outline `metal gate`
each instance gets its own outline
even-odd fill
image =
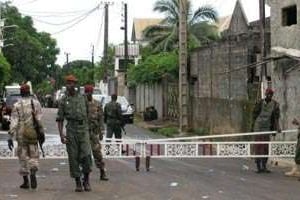
[[[266,134],[268,135],[277,133],[272,131],[270,132],[257,132],[241,133],[221,135],[215,135],[191,137],[168,138],[154,139],[136,140],[132,139],[112,140],[108,141],[104,139],[102,143],[102,149],[104,158],[109,159],[119,159],[130,158],[135,159],[136,165],[136,170],[139,171],[141,158],[145,158],[145,167],[148,172],[150,168],[150,158],[252,158],[259,157],[282,158],[293,158],[295,155],[296,145],[296,141],[271,141],[261,142],[250,140],[243,140],[243,138],[258,135]],[[56,159],[67,158],[66,146],[60,143],[60,139],[58,135],[46,135],[46,143],[44,144],[45,158],[43,159]],[[0,143],[0,159],[16,159],[16,148],[13,152],[8,149],[6,140]],[[269,148],[268,154],[264,155],[256,155],[253,149],[256,144],[267,144]],[[286,130],[276,134],[285,134],[296,133],[298,130]]]

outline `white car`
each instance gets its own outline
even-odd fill
[[[121,105],[122,114],[123,118],[125,121],[125,123],[132,124],[134,120],[134,110],[132,106],[132,104],[131,106],[126,98],[127,97],[122,96],[118,96],[117,98],[117,102]],[[104,110],[105,105],[111,101],[111,96],[103,95],[102,94],[101,102],[100,100]]]

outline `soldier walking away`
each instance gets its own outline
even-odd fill
[[[23,184],[19,187],[27,190],[31,186],[32,189],[36,189],[37,185],[36,172],[38,171],[39,161],[38,136],[34,126],[34,121],[33,117],[40,122],[42,115],[42,110],[39,101],[31,97],[30,96],[30,88],[28,84],[23,84],[20,88],[20,93],[22,98],[15,103],[12,109],[11,118],[10,130],[9,131],[10,138],[8,141],[8,146],[11,151],[14,147],[12,138],[15,137],[17,141],[18,145],[17,149],[17,153],[20,165],[20,173],[23,177]],[[30,176],[30,185],[29,182],[29,174]]]
[[[91,171],[92,160],[91,159],[91,151],[90,140],[88,130],[88,122],[87,118],[88,114],[87,103],[85,97],[75,90],[75,86],[77,81],[76,77],[72,75],[69,75],[65,77],[67,92],[65,96],[61,100],[59,104],[56,121],[57,121],[59,133],[61,138],[61,143],[66,144],[68,155],[69,166],[70,172],[70,176],[75,179],[76,186],[75,191],[78,192],[82,192],[84,187],[84,191],[90,191],[91,189],[89,181],[89,175]],[[66,136],[63,132],[64,122],[65,118],[67,120],[66,131]],[[83,172],[83,181],[80,179]]]
[[[112,138],[113,134],[114,135],[116,139],[122,139],[122,130],[123,122],[122,115],[121,106],[118,102],[117,104],[117,95],[113,94],[112,96],[111,94],[111,102],[107,103],[104,108],[104,122],[106,123],[107,127],[107,138]]]
[[[297,126],[298,128],[297,142],[295,156],[295,164],[292,169],[291,171],[285,173],[286,176],[299,177],[300,177],[300,123],[297,119],[293,119],[292,124]],[[300,179],[298,179],[299,180],[300,182]]]
[[[103,138],[104,125],[103,120],[103,112],[102,105],[98,102],[94,100],[92,96],[93,92],[94,89],[92,85],[86,85],[84,89],[85,89],[85,94],[87,98],[88,112],[89,131],[90,137],[90,141],[93,155],[96,166],[100,169],[100,180],[102,180],[107,181],[108,179],[106,175],[105,166],[101,149],[102,147],[99,141],[104,139]]]
[[[262,131],[272,131],[276,130],[277,132],[281,132],[279,125],[279,121],[280,113],[279,103],[272,99],[274,92],[271,88],[267,88],[265,92],[266,97],[258,102],[255,106],[253,112],[253,126],[252,124],[253,131],[257,132]],[[256,158],[255,160],[257,168],[257,173],[270,173],[271,171],[267,169],[267,165],[268,157],[263,157],[259,158]],[[255,147],[255,151],[256,155],[268,155],[268,144],[256,144]],[[255,141],[270,141],[270,135],[258,135],[256,136],[255,137]]]

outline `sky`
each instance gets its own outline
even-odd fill
[[[44,31],[50,33],[57,41],[57,45],[60,49],[60,53],[56,62],[61,65],[66,62],[66,58],[65,53],[69,53],[69,61],[81,59],[91,60],[92,44],[95,48],[95,60],[98,62],[103,54],[104,8],[104,2],[109,2],[109,33],[108,35],[110,44],[120,44],[124,39],[124,32],[119,28],[124,24],[122,15],[124,2],[128,4],[128,38],[130,41],[133,18],[160,18],[165,16],[153,11],[153,6],[156,0],[102,0],[15,0],[11,0],[12,4],[17,7],[22,14],[31,16],[34,21],[34,27],[39,31]],[[212,5],[217,11],[220,16],[226,16],[232,13],[236,0],[191,0],[194,9],[202,5]],[[249,22],[258,19],[259,14],[258,10],[259,6],[259,0],[241,0],[244,9]],[[266,15],[269,15],[269,8],[267,7]]]

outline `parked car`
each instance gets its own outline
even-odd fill
[[[122,115],[124,120],[125,120],[125,123],[132,124],[134,121],[134,109],[132,104],[129,104],[129,103],[125,96],[118,96],[117,98],[117,102],[121,104]],[[103,95],[102,94],[101,102],[100,100],[104,110],[105,105],[111,101],[111,96]]]

